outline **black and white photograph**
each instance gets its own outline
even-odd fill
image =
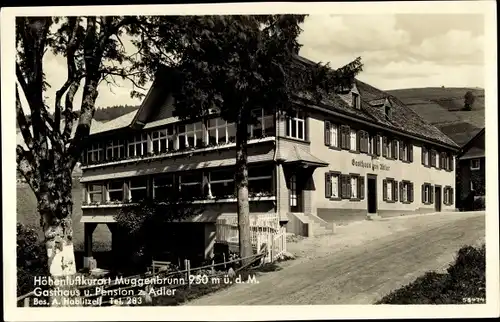
[[[499,279],[496,3],[491,1],[405,2],[273,3],[55,7],[2,8],[2,156],[5,319],[13,321],[126,320],[259,320],[397,317],[493,317],[499,314]]]

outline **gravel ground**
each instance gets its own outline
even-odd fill
[[[259,284],[240,284],[190,302],[186,305],[257,305],[336,304],[371,304],[390,292],[410,282],[427,271],[445,269],[461,246],[482,243],[485,236],[485,221],[484,212],[472,213],[443,213],[392,218],[383,220],[357,222],[338,228],[336,234],[303,239],[287,245],[288,251],[299,256],[296,260],[282,263],[283,270],[263,274],[258,277]]]

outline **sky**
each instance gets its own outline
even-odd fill
[[[406,88],[433,87],[484,87],[484,23],[483,16],[479,14],[450,14],[330,15],[309,15],[302,26],[303,31],[298,40],[303,46],[300,51],[301,55],[314,61],[327,62],[334,68],[340,67],[361,56],[365,69],[357,78],[371,85],[384,90]],[[140,100],[130,98],[131,84],[123,80],[118,87],[101,83],[96,106],[101,107],[117,105],[140,105]],[[44,58],[44,68],[47,74],[47,80],[52,87],[45,94],[50,105],[53,105],[56,90],[62,85],[66,77],[66,66],[64,57],[56,57],[48,51]],[[76,97],[76,102],[81,102],[81,91]]]

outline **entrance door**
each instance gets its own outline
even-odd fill
[[[368,213],[373,214],[377,213],[377,177],[373,175],[367,175],[367,197],[368,209]]]
[[[441,192],[442,191],[441,186],[437,186],[436,184],[435,189],[435,210],[438,212],[442,211],[441,210],[442,199]]]
[[[289,200],[290,212],[303,212],[303,201],[302,182],[298,181],[297,175],[295,174],[294,174],[290,176],[289,181]]]

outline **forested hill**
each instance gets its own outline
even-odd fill
[[[140,106],[126,105],[117,105],[115,106],[97,108],[94,115],[94,119],[101,122],[106,122],[113,119],[117,118],[123,115],[131,112],[137,110]],[[28,120],[30,115],[27,115]],[[16,128],[18,125],[16,122]],[[53,116],[51,113],[51,117]]]

